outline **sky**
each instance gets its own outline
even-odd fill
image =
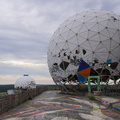
[[[3,84],[14,84],[17,79],[25,74],[27,74],[35,80],[37,84],[54,84],[54,83],[50,75],[47,63],[47,52],[50,40],[51,40],[53,34],[62,22],[64,21],[71,16],[82,11],[91,9],[104,10],[110,11],[120,15],[120,0],[0,0],[0,85]]]

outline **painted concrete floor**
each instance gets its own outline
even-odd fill
[[[86,96],[68,95],[64,94],[60,94],[60,91],[47,91],[39,95],[32,100],[30,100],[26,102],[7,112],[1,115],[0,116],[0,120],[120,120],[120,112],[110,108],[108,108],[98,102],[89,100]]]

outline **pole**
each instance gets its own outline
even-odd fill
[[[91,93],[91,89],[90,80],[91,76],[89,76],[88,79],[88,92]]]

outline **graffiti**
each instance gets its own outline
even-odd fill
[[[30,81],[28,84],[28,85],[31,89],[32,85],[34,87],[36,85],[34,81]]]
[[[102,104],[107,105],[109,104],[109,102],[102,100]]]
[[[80,117],[81,113],[88,117],[88,119],[90,114],[93,119],[96,115],[96,113],[100,115],[107,114],[114,114],[115,118],[118,114],[115,111],[109,110],[105,107],[104,106],[104,111],[98,104],[98,102],[92,102],[90,101],[85,97],[77,95],[70,95],[62,94],[58,94],[58,91],[45,91],[47,92],[43,93],[32,100],[30,100],[5,113],[1,115],[0,116],[1,119],[10,119],[8,118],[15,119],[30,119],[28,118],[35,120],[33,119],[38,119],[45,120],[49,118],[49,119],[53,120],[56,118],[61,118],[61,119],[66,117],[67,120],[67,118],[73,120],[81,119],[82,116],[81,115]],[[118,100],[117,102],[119,102]],[[92,115],[91,113],[92,111]],[[104,114],[101,114],[102,113]]]
[[[118,110],[120,110],[120,100],[116,101],[109,104],[114,108]]]
[[[24,111],[13,112],[11,116],[11,113],[7,114],[0,115],[0,117],[4,117],[5,118],[10,117],[8,118],[12,117],[16,117],[20,116],[18,117],[28,116],[37,115],[42,113],[51,112],[49,111],[54,111],[56,112],[58,110],[64,110],[77,109],[82,107],[79,105],[70,104],[66,103],[61,103],[63,104],[59,103],[54,103],[54,102],[52,103],[42,101],[44,102],[41,101],[40,103],[40,101],[36,102],[38,101],[32,102],[29,101],[28,103],[30,104],[23,104],[23,108],[21,109],[25,109],[30,108],[30,110],[27,110],[23,112]]]
[[[77,60],[75,55],[73,58],[75,59],[71,59],[71,62],[70,63],[75,66],[78,66],[80,61],[78,58]]]
[[[97,57],[93,57],[92,60],[86,59],[85,55],[86,56],[88,54],[86,50],[82,48],[77,47],[72,51],[71,52],[68,48],[66,49],[61,49],[58,54],[53,55],[54,59],[53,63],[51,63],[50,72],[54,81],[56,84],[58,83],[62,86],[63,83],[63,86],[69,84],[71,85],[72,82],[77,85],[79,84],[77,83],[81,83],[88,80],[87,79],[88,75],[93,76],[99,75],[100,77],[100,82],[104,84],[109,84],[109,79],[113,79],[115,85],[116,84],[120,84],[120,81],[116,81],[120,78],[118,66],[119,65],[117,61],[113,61],[113,59],[111,58],[108,59],[103,62]],[[77,71],[80,65],[81,60],[83,60],[90,66],[90,70],[89,72],[87,71],[83,73],[85,74],[86,72],[86,76],[85,81],[83,78],[84,76],[81,77],[81,76],[78,77]],[[93,83],[96,84],[96,80],[92,80]],[[81,58],[80,55],[80,54],[82,54]],[[76,74],[77,76],[77,77],[75,76]]]
[[[102,110],[100,111],[104,114],[111,114],[115,115],[119,114],[119,113],[108,110]]]

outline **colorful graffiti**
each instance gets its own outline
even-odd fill
[[[45,120],[49,118],[51,120],[53,120],[59,118],[64,118],[74,120],[78,120],[83,118],[87,116],[96,117],[96,112],[99,118],[103,113],[106,118],[108,117],[106,115],[110,114],[111,115],[118,115],[118,113],[111,110],[108,110],[107,107],[100,107],[99,103],[98,102],[89,100],[86,96],[69,95],[63,94],[55,94],[56,91],[47,91],[36,97],[32,100],[30,100],[5,113],[1,115],[0,116],[1,119],[8,119],[19,118],[22,120],[22,118],[25,119],[30,118],[30,120],[37,120],[41,118],[41,120]],[[38,118],[35,118],[36,117]]]

